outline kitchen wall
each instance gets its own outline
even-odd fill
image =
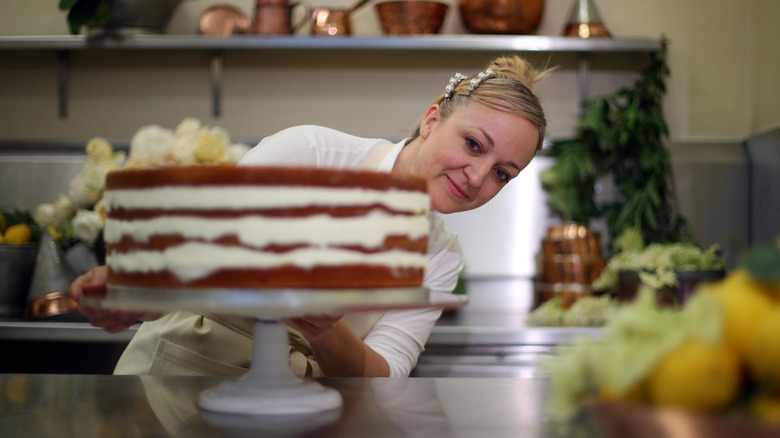
[[[234,139],[252,143],[277,130],[299,123],[322,124],[357,134],[402,138],[454,72],[479,72],[490,54],[476,52],[418,53],[363,51],[339,55],[311,50],[296,52],[230,52],[225,55],[222,117],[212,116],[207,53],[190,52],[72,52],[67,117],[58,117],[56,58],[50,52],[0,52],[0,186],[8,187],[0,202],[33,206],[54,195],[78,168],[82,145],[92,136],[103,136],[124,145],[139,127],[153,123],[173,128],[182,118],[192,116],[228,129]],[[746,139],[768,133],[780,125],[780,62],[775,43],[780,39],[780,2],[773,0],[595,0],[605,23],[615,37],[668,38],[670,74],[665,106],[681,210],[690,217],[702,245],[718,242],[731,252],[748,245],[754,225],[749,210],[751,163],[744,147]],[[536,175],[547,163],[539,159],[510,190],[480,211],[451,217],[467,250],[467,266],[483,275],[529,275],[533,270],[533,258],[548,218]],[[555,55],[551,64],[563,66],[539,87],[550,118],[550,135],[555,138],[570,135],[577,118],[579,96],[574,55]],[[65,14],[57,10],[55,0],[0,2],[0,35],[66,35]],[[595,55],[588,93],[593,97],[632,82],[643,58],[623,55]],[[218,1],[186,0],[180,5],[167,33],[193,35],[199,13]],[[573,0],[548,0],[539,35],[559,35]],[[381,35],[371,4],[353,15],[354,35]],[[465,33],[454,0],[443,0],[452,4],[443,33]],[[312,5],[333,7],[351,4],[352,0],[308,0]],[[242,8],[250,17],[253,0],[223,0]],[[542,65],[551,60],[547,54],[529,54],[534,63]],[[512,229],[489,225],[500,216]],[[495,234],[471,234],[476,225]],[[755,206],[774,194],[762,191]],[[54,144],[71,146],[38,153]],[[482,257],[491,249],[498,259]]]
[[[105,58],[79,54],[72,59],[70,116],[66,119],[57,118],[56,72],[53,54],[0,53],[0,112],[0,136],[7,138],[82,138],[94,135],[127,139],[137,128],[151,122],[172,125],[189,114],[222,125],[239,138],[253,139],[295,123],[321,123],[357,133],[398,137],[403,134],[457,67],[466,72],[479,70],[488,55],[399,57],[396,66],[375,68],[368,53],[335,63],[326,55],[304,53],[307,59],[277,54],[229,55],[226,60],[224,117],[215,120],[210,116],[207,58],[180,54],[123,54]],[[596,0],[604,21],[615,37],[670,38],[669,61],[672,73],[665,105],[674,142],[740,140],[780,125],[780,60],[774,43],[780,39],[780,2],[773,0]],[[28,0],[0,3],[0,35],[52,35],[68,33],[63,12],[57,11],[55,0]],[[552,135],[568,134],[576,116],[575,80],[564,69],[541,88],[546,102],[552,110]],[[184,0],[171,23],[168,33],[194,34],[199,13],[217,0]],[[548,0],[539,34],[556,35],[561,32],[572,0]],[[378,23],[370,4],[353,15],[355,35],[380,35]],[[452,5],[443,32],[464,33],[454,0],[445,0]],[[626,79],[616,72],[617,76],[595,77],[593,93],[597,94]],[[352,0],[307,0],[313,5],[336,6],[350,4]],[[224,0],[251,14],[252,0]],[[377,103],[373,111],[366,111],[366,101]]]

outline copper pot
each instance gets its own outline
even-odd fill
[[[540,24],[544,8],[545,0],[459,0],[460,11],[464,26],[472,33],[479,34],[532,34],[536,31]]]
[[[347,9],[316,8],[312,14],[313,21],[312,24],[312,34],[326,36],[343,36],[351,34],[350,16],[351,10]]]
[[[551,283],[583,283],[590,284],[599,276],[606,265],[606,260],[600,256],[595,255],[567,254],[541,255],[541,276],[543,281]]]
[[[306,3],[299,1],[284,3],[274,0],[269,1],[259,1],[256,3],[254,20],[252,26],[252,33],[262,35],[277,35],[292,34],[298,31],[308,20],[311,14],[311,7]],[[293,14],[296,8],[303,8],[304,12],[297,20],[293,20]]]
[[[375,9],[384,33],[388,35],[426,35],[439,33],[450,5],[437,1],[415,0],[398,0],[396,1],[387,1],[376,4]]]

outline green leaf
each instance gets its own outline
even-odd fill
[[[739,261],[739,265],[747,270],[751,276],[759,280],[764,281],[780,282],[780,247],[774,242],[768,242],[755,246],[740,256]]]
[[[79,34],[81,27],[93,23],[99,25],[104,25],[108,19],[110,7],[110,0],[74,0],[67,17],[70,32],[75,35]],[[61,0],[60,6],[70,1],[72,0]]]
[[[71,9],[77,2],[82,0],[60,0],[59,3],[59,9],[63,11],[66,11]]]

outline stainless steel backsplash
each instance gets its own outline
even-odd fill
[[[704,246],[718,242],[726,253],[729,267],[733,267],[736,254],[754,242],[765,241],[780,235],[780,129],[741,142],[670,144],[677,195],[681,212],[689,219],[699,243]],[[551,164],[548,158],[537,156],[521,176],[481,209],[470,212],[447,215],[446,220],[461,236],[467,273],[470,277],[499,279],[533,278],[536,270],[535,258],[546,229],[552,222],[545,204],[545,195],[539,184],[539,173]],[[0,205],[12,205],[31,210],[41,203],[53,201],[61,193],[66,192],[70,180],[80,171],[84,157],[83,149],[72,147],[55,148],[51,144],[40,147],[28,142],[18,147],[3,141],[0,151]]]

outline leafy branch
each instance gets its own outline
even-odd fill
[[[79,34],[81,27],[87,25],[103,26],[108,22],[110,11],[110,0],[59,0],[59,9],[63,11],[68,11],[67,19],[69,27],[69,31],[74,35]]]
[[[645,243],[693,242],[686,219],[680,215],[676,207],[671,170],[671,158],[665,143],[669,133],[662,109],[662,98],[666,91],[665,80],[669,73],[664,50],[652,55],[649,63],[641,72],[639,79],[631,87],[623,87],[611,94],[590,100],[587,104],[587,109],[576,125],[574,138],[554,141],[548,154],[556,160],[555,164],[541,175],[541,183],[548,195],[548,203],[554,214],[564,220],[587,224],[594,218],[606,218],[610,236],[615,237],[628,228],[634,228],[640,232]],[[617,192],[614,200],[598,202],[596,196],[596,183],[605,178],[611,178]]]

